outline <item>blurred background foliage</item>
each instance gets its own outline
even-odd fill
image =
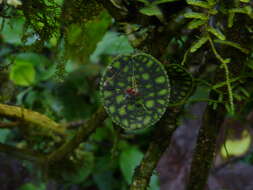
[[[148,30],[137,25],[119,25],[97,1],[85,0],[22,0],[15,1],[0,1],[0,82],[0,102],[5,104],[16,105],[43,113],[59,123],[74,123],[67,128],[70,134],[75,133],[79,126],[75,124],[86,122],[101,104],[99,97],[98,85],[101,74],[108,63],[115,55],[132,53],[136,50],[131,44],[140,45]],[[123,134],[113,124],[109,117],[100,128],[75,150],[75,154],[67,160],[63,160],[49,171],[45,171],[42,167],[27,161],[19,161],[1,153],[0,172],[0,189],[34,190],[59,189],[126,190],[131,181],[134,170],[142,158],[151,134],[149,133],[135,136],[130,134]],[[227,118],[219,141],[220,147],[216,165],[220,165],[234,158],[250,166],[253,162],[252,143],[252,109],[253,105],[252,86],[247,86],[247,91],[242,87],[237,98],[245,106],[241,112]],[[0,129],[0,142],[20,148],[28,148],[44,153],[50,152],[63,143],[42,134],[44,132],[31,127],[31,131],[23,128]],[[184,32],[173,38],[167,48],[166,59],[170,62],[180,63],[188,42],[194,37]],[[139,10],[143,15],[156,16],[163,22],[162,13],[155,3],[144,1],[139,1],[146,5]],[[193,102],[207,99],[211,88],[199,83],[189,102]],[[159,179],[163,179],[164,170],[160,169],[160,177],[154,172],[148,190],[160,190]],[[215,66],[210,64],[202,78],[211,76]],[[190,58],[192,65],[190,69],[195,70],[194,62],[201,62],[201,58],[197,56]],[[253,53],[247,60],[248,69],[253,69]],[[184,116],[188,119],[194,119],[193,113],[189,111]],[[176,147],[179,152],[187,149],[187,144]],[[171,159],[179,160],[180,154],[178,153]],[[178,136],[176,142],[180,142],[185,137]],[[190,110],[192,103],[188,103],[186,108]],[[1,118],[0,122],[10,121],[5,118]],[[190,142],[197,138],[193,133]],[[119,6],[117,1],[113,1],[115,6]],[[131,31],[127,34],[121,31]],[[191,131],[191,124],[187,130]],[[123,12],[125,7],[120,7]]]

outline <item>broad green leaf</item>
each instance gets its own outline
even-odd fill
[[[11,67],[10,76],[10,78],[15,84],[23,86],[29,86],[35,83],[35,79],[36,73],[33,65],[31,62],[24,60],[16,59],[14,63]]]
[[[21,53],[16,56],[17,61],[18,60],[22,60],[26,62],[29,62],[35,69],[36,67],[36,81],[43,81],[48,79],[54,75],[56,71],[56,67],[57,65],[52,63],[48,58],[42,55],[34,53]]]
[[[150,183],[148,189],[149,190],[160,190],[159,179],[157,175],[153,174],[150,179]]]
[[[93,52],[96,48],[98,42],[102,39],[108,28],[111,22],[111,18],[109,14],[106,12],[102,12],[99,16],[94,19],[88,21],[82,25],[76,24],[72,24],[67,28],[66,35],[66,55],[69,59],[70,58],[80,64],[84,64],[89,62],[89,57]]]
[[[201,47],[208,41],[208,37],[204,36],[202,37],[195,43],[194,43],[190,49],[191,54],[192,53],[196,51]]]
[[[1,32],[1,35],[6,42],[16,44],[22,44],[21,40],[23,33],[24,19],[18,18],[12,19],[5,19],[4,26]],[[3,21],[1,17],[0,19],[0,23],[4,22]]]
[[[94,62],[98,62],[100,58],[100,56],[105,55],[111,55],[126,54],[133,53],[134,51],[133,47],[130,44],[127,37],[126,36],[115,32],[109,31],[108,31],[103,38],[97,45],[97,47],[96,49],[90,57],[91,61]]]
[[[225,150],[225,147],[223,146],[222,145],[221,151],[221,155],[225,158],[227,158],[227,154],[226,150],[227,148],[227,150],[229,155],[232,156],[240,156],[246,153],[250,147],[250,146],[252,139],[250,134],[248,130],[244,130],[242,133],[242,137],[239,139],[227,139],[225,143],[226,148]]]
[[[132,179],[132,177],[134,173],[135,168],[137,167],[141,160],[143,156],[143,154],[140,150],[135,147],[129,147],[129,148],[123,151],[120,156],[120,168],[123,175],[128,184],[130,184]]]

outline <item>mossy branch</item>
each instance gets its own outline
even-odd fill
[[[56,150],[49,155],[48,158],[49,163],[57,162],[58,161],[62,159],[72,152],[75,148],[77,148],[79,144],[88,138],[92,132],[94,132],[96,128],[100,127],[104,121],[106,119],[107,115],[104,109],[102,107],[98,109],[98,110],[86,123],[82,125],[73,137],[73,138],[68,141]]]
[[[216,154],[215,155],[216,149],[216,140],[218,135],[226,113],[224,106],[225,105],[219,104],[215,111],[212,105],[208,105],[205,111],[202,121],[202,125],[199,131],[197,142],[192,162],[189,180],[187,186],[186,190],[201,190],[205,189],[205,188],[211,167]],[[217,99],[218,94],[212,91],[209,99]]]
[[[178,121],[177,121],[181,112],[180,113],[181,108],[177,107],[173,107],[175,108],[167,108],[166,112],[162,118],[159,122],[156,127],[156,133],[155,133],[153,141],[151,141],[147,150],[140,164],[136,169],[133,178],[130,190],[146,190],[149,184],[150,178],[152,175],[153,171],[155,168],[162,155],[167,148],[170,142],[173,133],[177,127],[178,125]]]
[[[65,129],[59,124],[52,120],[46,116],[37,112],[31,110],[16,106],[12,106],[3,104],[0,104],[0,116],[4,117],[17,119],[23,122],[28,123],[34,124],[35,126],[39,127],[55,132],[56,134],[65,135]]]
[[[104,109],[101,107],[87,122],[83,123],[72,139],[68,141],[59,148],[47,156],[42,154],[37,153],[30,150],[26,150],[20,149],[4,144],[0,144],[0,152],[8,153],[17,157],[23,159],[31,161],[35,161],[41,163],[47,160],[50,162],[48,163],[56,162],[60,160],[70,153],[82,142],[89,137],[92,132],[94,132],[97,127],[102,126],[103,121],[106,119],[107,115]],[[60,134],[65,134],[64,129],[59,128],[61,124],[58,124],[44,115],[33,111],[15,106],[11,106],[2,104],[0,104],[0,115],[5,117],[18,119],[22,121],[28,122],[41,127],[46,128]],[[11,122],[11,126],[17,122]]]

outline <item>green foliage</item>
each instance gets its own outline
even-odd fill
[[[26,61],[20,60],[15,60],[15,63],[12,65],[10,74],[10,78],[15,84],[24,86],[28,86],[34,84],[35,80],[35,70],[32,64]]]
[[[22,36],[23,32],[22,32],[24,25],[24,20],[21,16],[21,18],[13,18],[6,21],[2,29],[2,38],[7,42],[14,44],[21,44],[22,42]],[[1,23],[4,22],[2,18],[0,18],[0,21]]]
[[[208,37],[204,36],[200,38],[197,42],[193,44],[190,50],[191,53],[193,53],[203,46],[208,40]]]
[[[253,100],[252,78],[253,74],[252,34],[253,30],[252,21],[253,15],[252,2],[248,0],[237,0],[229,2],[212,0],[190,0],[184,1],[172,0],[105,1],[118,11],[114,12],[99,3],[104,1],[82,0],[24,0],[21,5],[16,7],[2,4],[0,18],[1,27],[0,44],[0,103],[6,103],[31,109],[48,116],[66,128],[67,137],[60,136],[40,130],[28,123],[20,123],[13,129],[0,129],[0,142],[46,154],[50,153],[72,138],[79,131],[80,123],[85,123],[101,105],[102,101],[99,95],[99,82],[101,78],[101,74],[112,62],[114,56],[123,57],[127,55],[140,55],[139,50],[148,51],[145,55],[150,58],[151,54],[159,59],[156,63],[163,64],[167,70],[169,81],[166,90],[166,99],[164,111],[168,104],[172,107],[188,105],[194,102],[205,101],[215,109],[221,104],[226,107],[228,116],[243,118],[252,110]],[[154,131],[147,131],[140,135],[124,133],[108,118],[89,138],[71,153],[59,162],[50,165],[42,164],[47,178],[53,179],[66,188],[71,188],[72,183],[83,189],[87,188],[103,190],[126,190],[132,181],[133,173],[143,157],[143,151],[147,146]],[[121,79],[131,81],[129,86],[134,88],[139,85],[136,76],[147,78],[147,73],[154,73],[154,77],[147,81],[153,84],[158,74],[153,66],[145,73],[140,70],[138,74],[117,76],[112,77],[116,85]],[[152,118],[161,111],[159,106],[152,106],[152,102],[145,102],[152,100],[157,101],[158,97],[142,100],[137,98],[138,105],[144,107],[144,116],[148,115],[149,111],[144,104],[152,107]],[[41,182],[38,186],[27,182],[18,189],[22,190],[46,189],[46,182]],[[159,190],[159,180],[157,175],[152,175],[149,190]],[[228,140],[229,150],[239,147]],[[148,65],[147,61],[137,60],[144,68]],[[208,96],[213,91],[217,93],[217,97],[212,99]],[[1,123],[12,123],[14,120],[1,119]],[[118,106],[114,113],[124,113]],[[152,92],[158,93],[159,89],[156,84]],[[181,8],[171,16],[170,10]],[[36,170],[37,175],[38,168],[31,166],[31,172]],[[107,106],[115,105],[115,101],[110,101]],[[119,94],[115,87],[115,96]],[[128,61],[128,65],[132,64],[133,60]],[[126,96],[125,91],[120,92]]]
[[[89,61],[89,57],[96,48],[97,43],[101,40],[108,28],[110,23],[111,23],[111,17],[106,12],[102,12],[96,19],[88,21],[84,24],[80,26],[80,24],[71,24],[66,30],[66,39],[65,37],[66,43],[66,54],[65,56],[74,60],[81,64],[85,64]],[[78,58],[78,60],[75,59]],[[92,40],[89,39],[94,39]]]
[[[124,177],[128,184],[130,184],[131,183],[133,174],[136,167],[137,167],[141,160],[143,156],[143,154],[135,147],[129,147],[122,152],[120,156],[120,165],[121,171]]]
[[[31,183],[27,183],[23,185],[18,189],[21,190],[45,190],[46,188],[44,184],[42,184],[39,186],[35,185]]]

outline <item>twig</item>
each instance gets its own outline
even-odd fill
[[[12,128],[19,125],[21,123],[19,122],[0,122],[0,128]]]
[[[78,121],[74,121],[64,124],[62,124],[63,127],[67,129],[79,129],[77,128],[85,124],[86,121],[84,120],[80,120]]]
[[[8,145],[0,143],[0,152],[6,153],[6,154],[14,156],[14,157],[22,160],[26,160],[35,162],[39,163],[43,163],[46,157],[43,154],[26,149],[21,149]]]
[[[67,156],[69,154],[82,142],[89,137],[91,133],[95,131],[95,129],[101,126],[102,126],[103,121],[106,119],[107,115],[103,107],[99,108],[97,112],[94,114],[92,116],[83,126],[81,126],[72,139],[68,141],[59,148],[53,152],[48,156],[48,162],[51,163],[56,162]]]

